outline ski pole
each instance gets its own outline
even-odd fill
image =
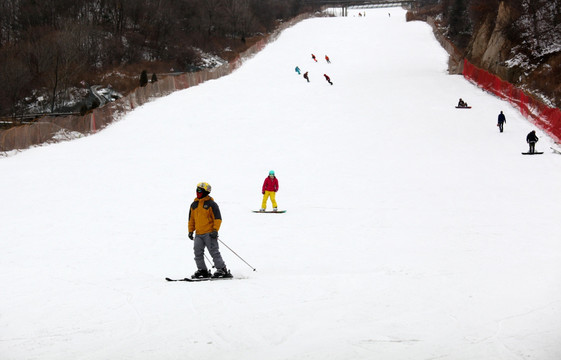
[[[211,261],[206,253],[204,253],[204,255],[207,261],[211,264],[212,264],[212,268],[216,268],[215,267],[212,261]]]
[[[221,240],[218,238],[219,241],[225,246],[233,253],[252,269],[254,271],[256,271],[257,270],[253,267],[233,250]]]

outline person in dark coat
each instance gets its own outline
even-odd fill
[[[498,121],[497,126],[498,126],[501,133],[503,132],[503,127],[505,122],[506,124],[506,118],[502,110],[498,116]]]
[[[324,76],[327,82],[331,85],[333,85],[333,84],[330,79],[330,77],[326,74],[324,74]]]
[[[529,145],[529,153],[534,153],[535,151],[535,145],[539,140],[534,130],[527,134],[526,140]]]
[[[308,75],[308,72],[306,71],[303,76],[307,81],[308,82],[310,82]]]

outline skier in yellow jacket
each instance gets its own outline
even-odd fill
[[[222,220],[221,214],[218,205],[210,195],[211,187],[208,183],[202,182],[198,184],[196,189],[197,197],[190,207],[188,224],[189,238],[194,241],[194,249],[195,261],[198,269],[192,277],[193,278],[224,277],[230,277],[232,276],[226,267],[219,250],[218,239],[218,232],[220,228]],[[207,248],[212,258],[217,271],[213,274],[208,270],[204,260],[204,255],[205,247]]]

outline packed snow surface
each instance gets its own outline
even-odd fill
[[[447,75],[447,55],[424,22],[406,22],[404,9],[367,10],[366,18],[350,11],[348,17],[314,18],[296,24],[230,76],[179,92],[144,105],[96,135],[34,149],[1,159],[0,250],[0,359],[7,360],[187,359],[302,360],[348,359],[555,360],[561,359],[561,156],[549,151],[553,141],[539,131],[537,149],[546,153],[527,157],[525,135],[535,127],[504,101],[485,93],[459,76]],[[223,217],[220,239],[247,262],[250,267],[222,244],[221,252],[236,280],[203,283],[165,282],[164,277],[182,278],[196,271],[187,230],[188,209],[200,181],[209,182]],[[261,204],[261,186],[270,169],[275,170],[280,183],[277,201],[286,214],[254,214]],[[495,122],[501,109],[508,117],[504,133],[499,133]],[[474,107],[470,110],[454,108],[460,96]],[[296,66],[310,73],[310,84],[294,71]],[[330,75],[333,87],[322,76]]]

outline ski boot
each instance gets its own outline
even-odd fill
[[[275,206],[273,209],[273,212],[277,212],[278,210]]]
[[[216,271],[212,276],[212,278],[229,278],[233,277],[230,272],[225,266],[224,268],[218,269]]]
[[[211,277],[211,273],[206,269],[199,269],[190,277],[194,279],[201,278],[209,278]]]

